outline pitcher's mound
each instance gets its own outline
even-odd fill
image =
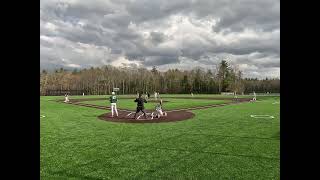
[[[170,122],[186,120],[194,117],[194,115],[192,112],[181,110],[182,111],[167,112],[167,116],[163,116],[159,118],[154,117],[152,120],[151,112],[150,111],[146,111],[146,113],[147,117],[145,118],[141,112],[137,114],[136,119],[134,119],[134,116],[135,112],[119,111],[118,117],[114,115],[114,117],[111,116],[111,113],[106,113],[99,116],[97,117],[102,120],[115,122],[134,123],[153,123]]]

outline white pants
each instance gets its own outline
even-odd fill
[[[65,97],[65,101],[63,102],[69,102],[69,98],[67,97]]]
[[[163,116],[163,111],[161,110],[157,110],[158,116],[160,116],[158,117]]]
[[[162,111],[163,110],[156,110],[157,114],[159,118],[162,116],[167,116],[167,113]]]
[[[112,118],[114,115],[114,110],[116,112],[116,116],[118,116],[117,106],[116,103],[111,103],[111,108]]]

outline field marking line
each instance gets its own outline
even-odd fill
[[[137,119],[138,120],[142,115],[142,114],[138,116]]]
[[[271,104],[280,104],[280,102],[274,102]]]
[[[255,118],[269,118],[267,119],[271,118],[270,119],[274,118],[274,116],[268,115],[250,115],[250,117]]]
[[[143,113],[137,117],[137,120],[139,120],[142,115],[145,115]],[[150,115],[152,113],[145,113],[146,115]],[[147,117],[147,119],[148,119],[148,118]]]
[[[125,116],[128,116],[132,114],[136,112],[131,112],[127,115]]]

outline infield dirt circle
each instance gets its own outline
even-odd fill
[[[119,111],[118,117],[114,116],[113,118],[110,113],[103,114],[97,117],[102,120],[116,122],[135,123],[154,123],[169,122],[185,120],[193,118],[195,116],[192,112],[188,111],[185,111],[181,110],[183,111],[167,112],[167,116],[163,116],[159,118],[154,117],[152,120],[151,112],[150,111],[146,111],[147,118],[145,118],[141,112],[137,114],[136,119],[134,117],[135,112]]]

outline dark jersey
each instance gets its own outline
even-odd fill
[[[112,96],[111,95],[109,99],[110,103],[117,103],[117,97],[113,95]]]
[[[137,98],[133,101],[136,102],[137,102],[137,106],[140,107],[144,107],[144,103],[148,103],[147,102],[144,98]]]

